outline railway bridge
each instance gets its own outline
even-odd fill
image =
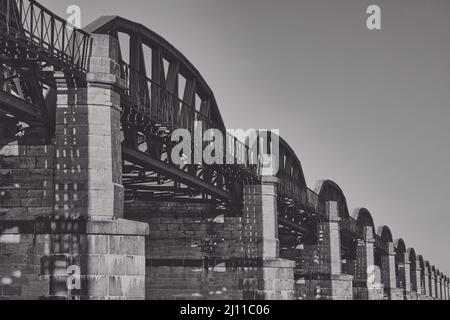
[[[320,180],[312,190],[307,186],[300,161],[287,142],[273,131],[258,131],[253,138],[239,139],[227,131],[211,88],[185,56],[159,35],[142,25],[117,16],[102,16],[81,31],[33,0],[0,0],[0,54],[1,64],[0,119],[0,299],[277,299],[449,299],[449,278],[400,238],[395,238],[387,225],[376,226],[370,210],[364,208],[348,209],[344,192],[334,181]],[[213,145],[224,147],[214,149],[212,163],[196,156]],[[197,139],[173,138],[181,128]],[[176,149],[181,140],[190,148]]]

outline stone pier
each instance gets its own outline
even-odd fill
[[[431,288],[430,293],[430,297],[433,299],[437,299],[437,294],[436,275],[434,271],[433,270],[431,271],[430,284]]]
[[[123,196],[121,160],[120,103],[119,89],[122,85],[119,75],[118,58],[118,41],[106,35],[94,35],[91,39],[91,52],[86,82],[74,81],[68,74],[56,73],[56,126],[55,137],[45,142],[23,138],[4,140],[0,146],[1,179],[0,252],[1,261],[0,274],[6,282],[1,291],[3,297],[35,299],[41,298],[86,299],[135,299],[144,298],[145,265],[144,238],[149,229],[145,223],[123,220]]]
[[[383,269],[387,271],[384,273],[384,277],[385,291],[388,295],[391,300],[403,300],[403,290],[396,287],[397,282],[396,279],[396,270],[395,259],[396,255],[393,242],[388,242],[388,253],[382,257]]]
[[[416,295],[412,292],[411,287],[411,267],[408,254],[404,252],[404,277],[405,281],[404,286],[404,298],[407,300],[412,300],[416,299]]]
[[[430,287],[431,287],[430,280],[430,271],[428,267],[428,266],[425,265],[424,268],[424,299],[428,300],[429,299],[431,298],[431,294]]]
[[[320,260],[326,261],[327,269],[327,274],[324,275],[325,278],[321,281],[322,285],[320,293],[320,297],[323,299],[348,300],[353,299],[353,289],[352,284],[353,280],[353,276],[342,273],[341,248],[339,223],[340,219],[338,209],[337,202],[333,201],[328,201],[326,204],[326,209],[327,221],[320,224],[320,228],[323,230],[324,240],[319,246],[319,250]]]
[[[372,274],[373,278],[369,278],[369,275],[367,274],[367,270],[370,270],[371,267],[375,267],[375,246],[374,231],[372,227],[368,226],[364,228],[365,236],[366,271],[366,275],[367,299],[370,300],[383,300],[384,292],[384,288],[382,282],[381,284],[381,279],[377,278],[378,274]]]
[[[422,272],[421,268],[417,262],[416,265],[416,270],[414,271],[416,275],[416,289],[417,299],[421,300],[422,298],[423,292],[423,288],[421,278],[421,272]]]
[[[295,262],[290,260],[280,259],[279,254],[278,225],[277,219],[278,213],[277,198],[278,178],[269,176],[263,176],[261,184],[244,186],[243,224],[245,258],[257,261],[256,267],[248,271],[244,279],[245,298],[252,299],[293,300],[294,295],[294,272]]]

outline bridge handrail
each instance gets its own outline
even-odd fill
[[[0,0],[0,24],[1,32],[19,40],[25,41],[40,53],[46,54],[56,63],[60,63],[61,60],[65,65],[66,71],[81,72],[87,72],[89,42],[90,34],[69,24],[66,20],[58,16],[34,0]]]

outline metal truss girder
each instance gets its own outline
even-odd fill
[[[210,184],[201,179],[161,161],[154,158],[142,152],[134,150],[126,146],[122,146],[122,155],[124,160],[137,164],[145,168],[149,168],[163,175],[173,179],[193,188],[198,189],[225,201],[235,201],[234,197],[228,192]]]
[[[285,227],[296,231],[302,234],[303,235],[307,235],[311,233],[311,231],[304,227],[298,224],[292,222],[282,217],[278,217],[278,223],[281,225],[285,226]]]
[[[125,184],[127,185],[124,185],[125,189],[130,191],[131,192],[149,192],[147,191],[156,192],[164,191],[167,192],[179,192],[185,194],[193,193],[198,192],[194,189],[193,189],[185,187],[184,188],[164,185],[144,185],[146,186],[132,185],[132,186]]]
[[[41,120],[41,113],[39,107],[4,91],[0,91],[0,110],[1,110],[20,119]]]
[[[190,85],[194,84],[198,92],[207,97],[210,105],[210,117],[221,128],[225,128],[225,126],[212,90],[210,88],[205,80],[200,73],[186,57],[164,38],[147,28],[143,25],[135,22],[130,21],[119,16],[102,16],[84,28],[85,32],[105,34],[113,32],[123,32],[129,35],[139,35],[141,43],[147,45],[153,49],[151,50],[159,51],[159,55],[163,55],[168,61],[177,62],[177,71],[184,76]],[[166,87],[165,81],[160,81],[154,79],[157,86],[162,87]],[[152,71],[158,72],[158,78],[160,77],[159,71],[152,67]],[[161,66],[160,59],[157,59],[158,64]],[[168,85],[171,86],[170,79]]]

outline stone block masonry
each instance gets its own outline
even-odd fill
[[[354,298],[353,275],[343,274],[341,258],[339,223],[340,219],[338,213],[337,203],[333,201],[326,202],[326,210],[328,219],[317,225],[317,240],[313,243],[307,243],[292,252],[286,252],[286,254],[296,261],[295,278],[295,295],[296,299],[320,299],[349,300]]]
[[[41,219],[34,221],[0,221],[0,277],[2,281],[0,288],[0,299],[140,299],[144,297],[145,270],[144,265],[145,235],[148,231],[146,225],[119,219],[113,222],[98,222],[79,220]],[[69,277],[79,282],[79,286],[68,287]],[[70,267],[75,267],[80,272],[73,274]]]
[[[275,177],[269,176],[263,176],[260,184],[244,186],[243,217],[244,239],[244,249],[246,257],[254,259],[260,262],[250,275],[246,275],[246,281],[253,281],[259,285],[246,291],[246,295],[258,299],[286,299],[290,300],[294,298],[294,272],[295,262],[290,260],[281,259],[279,256],[278,221],[278,207],[277,196],[279,180]]]
[[[251,266],[251,261],[245,262],[242,242],[242,217],[232,212],[225,212],[216,210],[213,204],[198,203],[133,201],[125,203],[125,218],[145,222],[149,224],[149,235],[146,239],[146,299],[243,299],[243,268],[245,263]]]
[[[47,216],[53,214],[54,204],[54,169],[53,171],[55,149],[53,145],[22,145],[16,140],[0,146],[0,219],[32,219],[38,216]]]
[[[146,299],[285,299],[292,298],[293,290],[282,290],[293,286],[293,262],[278,261],[274,259],[264,261],[260,258],[248,256],[245,250],[246,245],[245,238],[244,219],[239,212],[216,210],[214,205],[210,204],[190,202],[152,202],[136,201],[125,203],[125,218],[149,223],[149,235],[146,241]]]
[[[125,202],[125,215],[127,219],[149,223],[149,235],[146,241],[146,299],[294,299],[294,262],[278,258],[276,183],[277,179],[265,179],[265,184],[245,187],[243,209],[227,210],[217,210],[214,204],[210,204],[192,201],[186,202],[141,201]]]

